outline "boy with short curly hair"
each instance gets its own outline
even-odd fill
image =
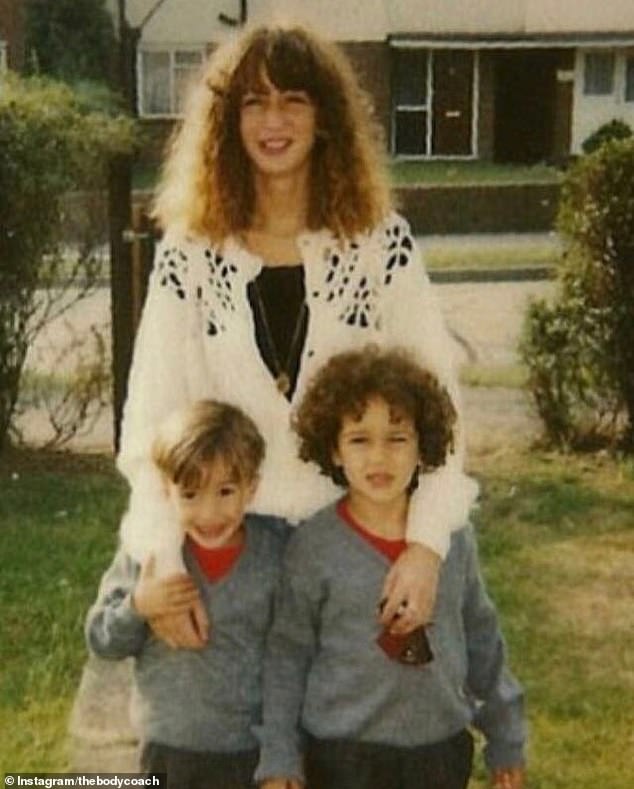
[[[347,489],[342,499],[313,516],[290,540],[265,666],[264,722],[259,732],[262,749],[257,775],[265,789],[305,786],[309,789],[465,789],[472,767],[473,743],[468,728],[475,724],[486,736],[485,758],[496,789],[523,789],[525,732],[522,689],[505,667],[504,645],[495,612],[480,575],[474,534],[469,524],[453,533],[449,554],[442,566],[433,625],[404,644],[380,627],[376,609],[386,567],[405,549],[405,530],[409,497],[420,476],[444,464],[452,448],[456,413],[447,393],[434,377],[399,350],[384,351],[372,346],[332,357],[310,383],[294,418],[301,456]]]

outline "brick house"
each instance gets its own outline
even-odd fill
[[[18,71],[22,69],[24,64],[24,0],[0,0],[0,71],[10,68]]]
[[[605,122],[618,117],[634,127],[634,2],[630,0],[579,0],[569,3],[553,0],[322,0],[248,0],[248,18],[251,23],[283,18],[307,22],[317,31],[342,43],[373,99],[393,155],[411,158],[457,158],[523,162],[558,161],[578,152],[586,137]],[[134,27],[156,10],[143,28],[138,55],[139,114],[162,136],[180,112],[185,85],[211,47],[235,32],[225,21],[238,16],[240,2],[229,0],[128,0],[128,18]]]

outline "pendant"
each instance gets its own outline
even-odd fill
[[[290,391],[291,385],[290,379],[286,372],[281,372],[276,378],[276,383],[278,391],[285,395]]]

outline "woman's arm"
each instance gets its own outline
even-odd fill
[[[174,512],[169,504],[159,471],[151,461],[151,447],[157,426],[174,410],[186,406],[190,399],[187,383],[186,362],[187,331],[193,306],[187,261],[182,260],[179,248],[162,240],[158,245],[140,325],[136,336],[122,423],[121,442],[117,465],[131,486],[129,505],[121,527],[123,545],[137,561],[143,562],[149,554],[155,555],[157,574],[184,570],[181,552],[182,534]]]
[[[145,620],[136,610],[132,602],[132,595],[139,573],[139,566],[120,548],[111,565],[102,578],[97,599],[87,614],[85,626],[85,636],[90,651],[102,658],[116,660],[138,654],[146,640],[148,630]]]
[[[181,549],[183,536],[179,521],[168,500],[161,475],[151,460],[150,454],[156,428],[173,410],[186,406],[191,398],[188,385],[188,336],[196,327],[195,284],[190,260],[194,251],[186,245],[166,238],[158,245],[141,322],[137,333],[123,417],[121,443],[117,464],[131,486],[128,508],[121,523],[121,540],[127,552],[138,562],[144,562],[151,553],[155,558],[157,576],[185,572]],[[208,622],[201,603],[197,600],[190,613],[164,617],[150,621],[156,634],[172,645],[184,647],[200,647],[206,639]]]
[[[394,626],[394,632],[405,632],[430,619],[433,610],[439,565],[448,550],[451,531],[465,524],[478,492],[477,483],[463,473],[465,438],[457,379],[454,364],[454,348],[419,251],[407,222],[397,215],[391,215],[379,238],[381,267],[378,273],[381,317],[381,335],[384,343],[407,348],[424,368],[435,374],[448,391],[458,413],[454,447],[444,466],[432,472],[421,475],[418,488],[411,497],[408,518],[407,538],[411,545],[395,564],[387,577],[383,593],[387,599],[382,618],[387,625],[399,611],[399,620]]]

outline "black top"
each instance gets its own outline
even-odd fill
[[[290,380],[290,388],[285,397],[290,400],[295,389],[300,361],[305,340],[308,322],[308,311],[302,307],[305,303],[304,265],[298,264],[290,266],[263,267],[257,277],[248,285],[247,294],[254,318],[256,342],[262,358],[275,379],[284,372]]]

